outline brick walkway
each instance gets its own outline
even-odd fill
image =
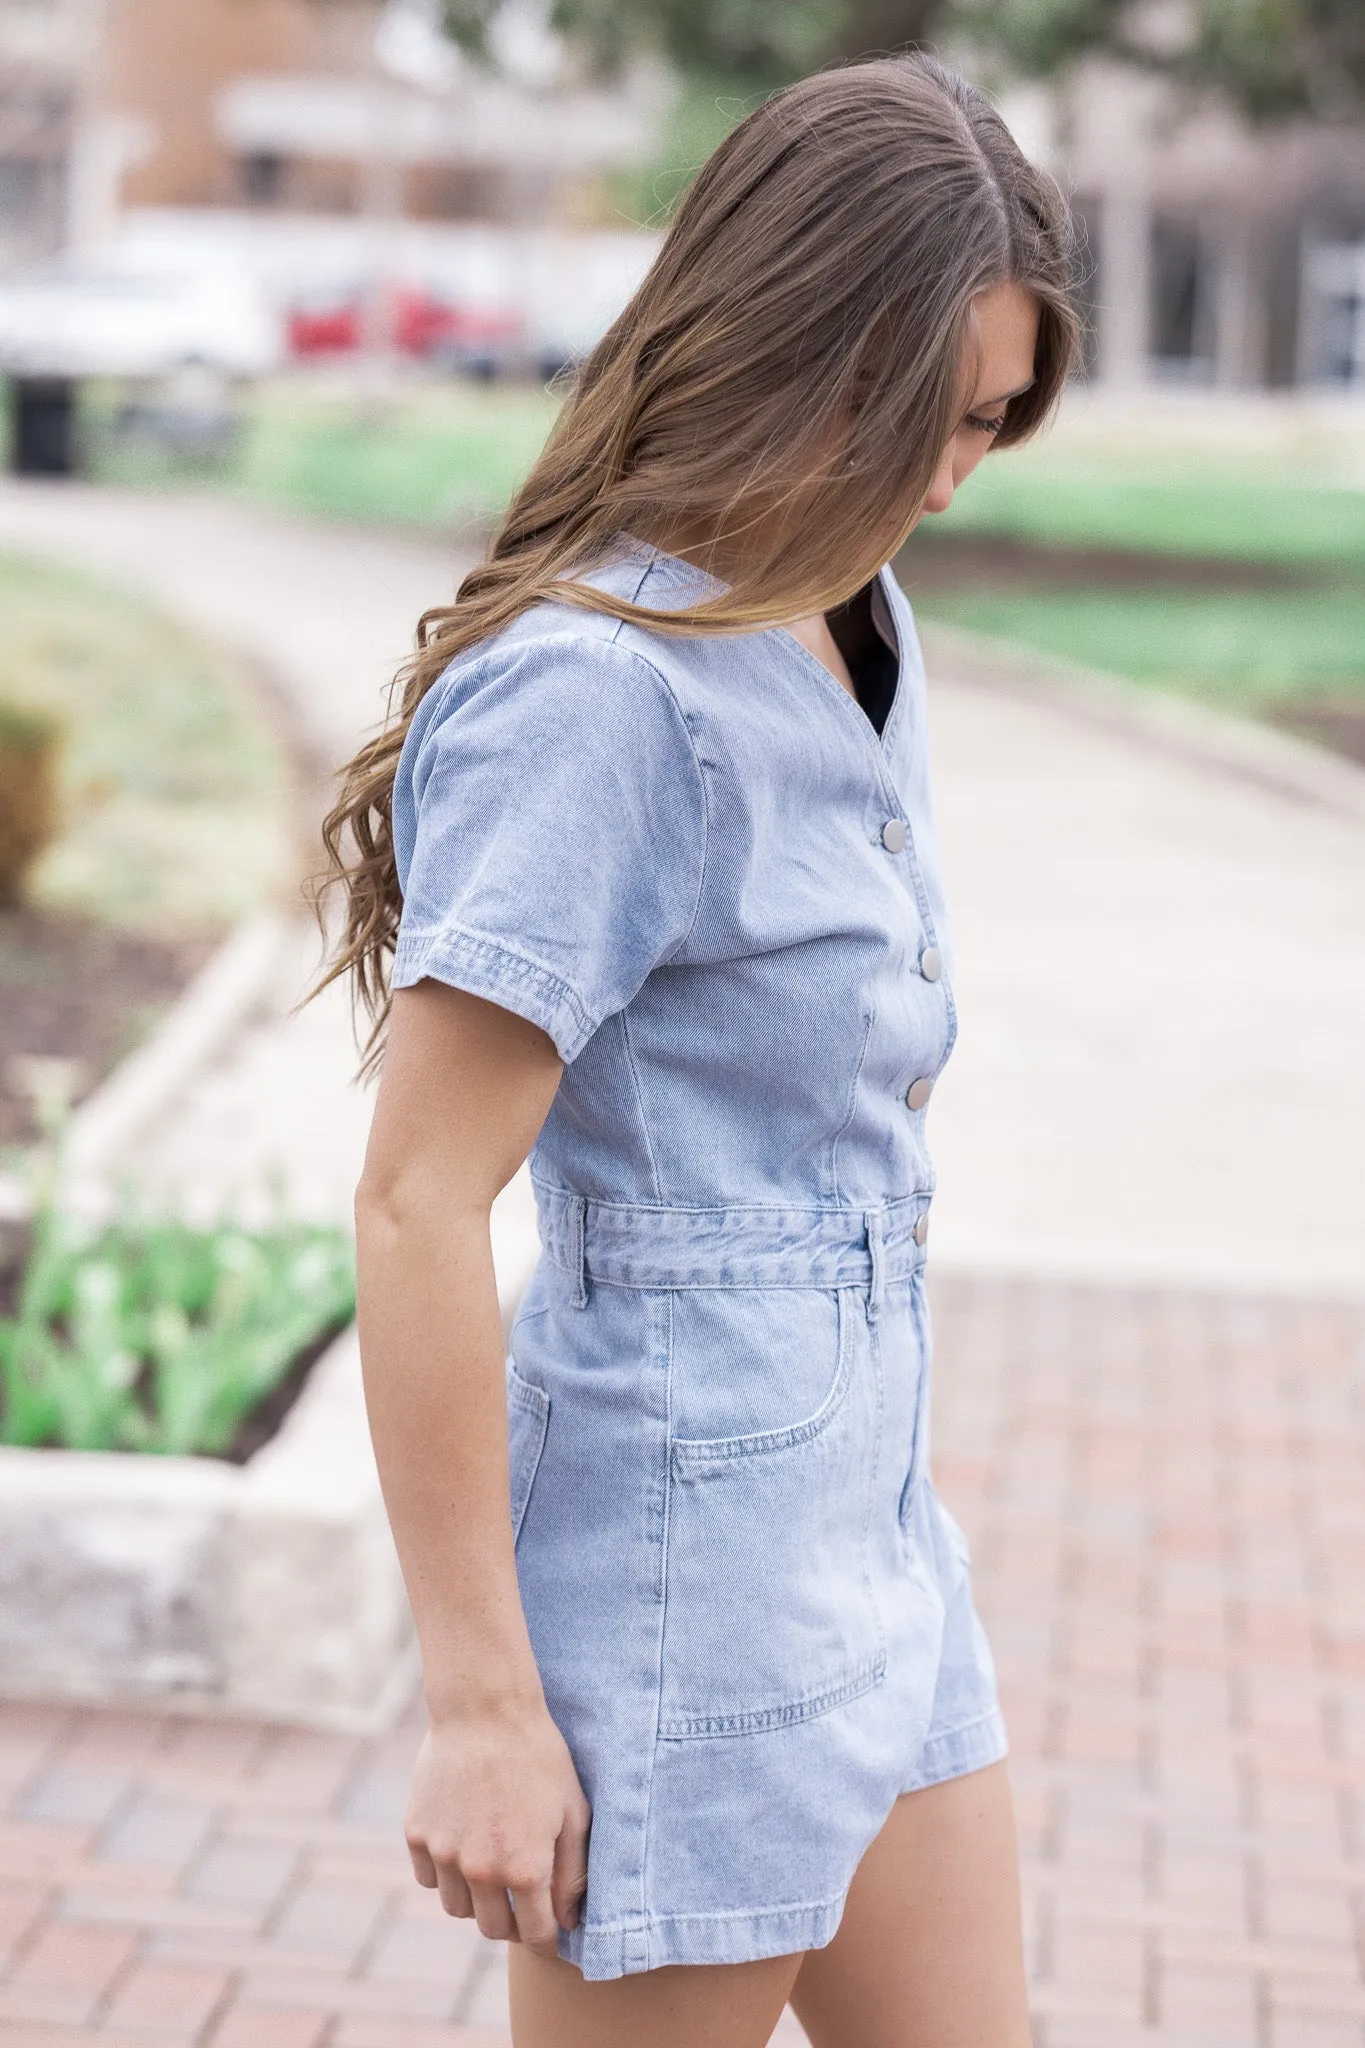
[[[934,1286],[939,1356],[936,1465],[940,1486],[967,1526],[1007,1699],[1025,1858],[1028,1941],[1041,2048],[1361,2048],[1365,2041],[1365,1838],[1365,1598],[1361,1396],[1365,1311],[939,1278]],[[398,1829],[416,1718],[381,1742],[230,1724],[37,1707],[0,1709],[0,2048],[492,2048],[506,2037],[501,1956],[411,1883]]]
[[[1365,1313],[1238,1300],[959,1283],[939,1288],[939,1484],[974,1536],[976,1581],[1005,1683],[1025,1858],[1030,1963],[1041,2048],[1358,2048],[1365,2039],[1365,1868],[1360,1795],[1365,1791],[1365,1432],[1362,1427]]]

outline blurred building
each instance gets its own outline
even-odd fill
[[[527,231],[603,221],[602,172],[651,153],[664,91],[647,73],[608,93],[576,80],[551,36],[524,33],[535,7],[508,10],[524,31],[494,69],[468,63],[439,34],[439,0],[0,0],[0,271],[63,247],[107,248],[118,232],[186,254],[198,233],[266,273],[277,296],[293,268],[311,292],[339,290],[330,280],[374,271],[377,247],[396,246],[399,223],[436,230],[474,222]],[[1154,79],[1092,61],[1060,87],[1031,87],[1013,94],[1006,109],[1025,146],[1062,176],[1085,228],[1091,258],[1091,373],[1117,388],[1157,380],[1233,390],[1328,384],[1365,388],[1365,127],[1306,123],[1256,132],[1218,104],[1185,102]],[[407,271],[489,267],[468,234],[461,243],[412,244]],[[614,246],[601,257],[613,281],[591,295],[606,305],[635,261]],[[575,295],[559,282],[545,289],[567,304]]]
[[[101,83],[103,103],[130,119],[139,132],[139,143],[122,172],[120,197],[123,205],[223,206],[250,194],[258,169],[240,159],[219,125],[216,102],[225,85],[241,74],[258,71],[288,73],[314,66],[355,64],[363,51],[365,25],[344,0],[156,0],[109,0]],[[300,190],[299,201],[333,204],[345,195],[322,180],[315,192]]]
[[[438,9],[419,0],[110,0],[102,86],[103,105],[144,139],[122,177],[125,206],[240,206],[344,215],[380,208],[415,219],[545,220],[573,212],[575,187],[585,176],[642,152],[655,102],[648,90],[593,91],[558,77],[530,54],[511,78],[469,63],[439,33]]]
[[[1184,100],[1153,78],[1097,63],[1084,66],[1065,87],[1020,92],[1009,110],[1021,141],[1052,165],[1072,194],[1089,249],[1093,375],[1116,386],[1162,381],[1236,390],[1325,384],[1365,389],[1365,125],[1307,122],[1256,130],[1219,103]]]
[[[612,93],[589,90],[537,68],[534,51],[511,78],[468,63],[440,36],[429,0],[0,0],[0,268],[75,242],[107,240],[117,211],[131,207],[252,208],[342,216],[381,209],[409,218],[535,220],[571,217],[585,179],[646,149],[659,97],[646,80]]]
[[[133,309],[163,337],[162,356],[217,360],[223,351],[185,338],[190,307],[232,287],[244,308],[253,293],[278,321],[290,355],[408,355],[484,369],[553,367],[595,341],[648,264],[656,239],[625,227],[604,202],[603,173],[649,153],[669,82],[646,68],[606,91],[575,75],[571,53],[533,4],[513,10],[493,65],[468,61],[442,32],[440,0],[0,0],[0,273],[0,365],[11,374],[115,374],[101,354],[73,341],[112,332],[115,308]],[[60,265],[31,264],[61,251]]]
[[[0,0],[0,267],[6,268],[57,249],[69,238],[74,185],[79,176],[80,137],[83,103],[100,26],[97,0]]]

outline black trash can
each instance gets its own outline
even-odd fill
[[[10,441],[10,469],[17,475],[71,476],[77,469],[76,379],[65,377],[15,376],[9,381]]]

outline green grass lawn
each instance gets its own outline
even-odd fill
[[[196,483],[314,516],[446,532],[463,525],[483,525],[496,517],[532,464],[555,417],[559,402],[540,387],[457,383],[399,386],[389,400],[369,405],[341,389],[286,380],[261,386],[248,403],[237,447],[223,464],[188,464],[145,447],[120,445],[110,434],[111,396],[94,394],[89,424],[96,476],[105,481],[143,485]]]
[[[1365,587],[1344,583],[1269,592],[1116,589],[930,593],[915,601],[922,616],[959,625],[1150,686],[1177,690],[1232,709],[1255,713],[1287,710],[1295,703],[1338,703],[1357,694],[1365,702]]]
[[[535,459],[557,412],[559,402],[537,388],[457,386],[407,393],[389,409],[367,416],[352,403],[294,398],[276,389],[253,415],[243,443],[237,487],[272,502],[334,517],[434,528],[491,520],[506,504]]]
[[[1149,553],[1346,569],[1365,566],[1365,490],[1345,488],[1278,463],[1224,455],[1209,456],[1197,464],[1147,463],[1131,455],[1106,458],[1056,450],[1046,443],[988,457],[934,524],[945,533],[1005,535],[1045,546],[1131,549]]]
[[[156,938],[220,930],[292,880],[296,857],[290,828],[292,768],[244,664],[128,593],[73,570],[0,554],[0,701],[55,713],[65,732],[62,766],[63,830],[33,874],[29,890],[37,906],[71,912]]]

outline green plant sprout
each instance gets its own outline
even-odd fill
[[[353,1253],[347,1236],[336,1228],[295,1222],[255,1231],[231,1225],[202,1230],[174,1220],[119,1222],[92,1229],[47,1204],[35,1214],[15,1315],[0,1321],[0,1441],[22,1446],[177,1455],[224,1455],[241,1424],[278,1384],[296,1358],[321,1336],[344,1325],[354,1311]]]

